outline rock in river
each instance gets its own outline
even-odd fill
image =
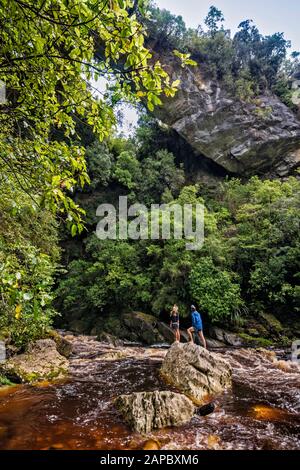
[[[62,378],[68,373],[68,360],[57,352],[55,341],[49,339],[42,339],[30,344],[27,351],[22,354],[14,356],[6,361],[2,368],[6,376],[17,382],[27,382],[31,383],[43,380],[50,380]]]
[[[160,371],[163,378],[192,399],[195,403],[199,404],[203,403],[205,397],[221,393],[227,387],[231,386],[231,368],[221,355],[210,352],[201,347],[191,343],[183,344],[179,343],[175,343],[169,350],[164,360]]]
[[[155,391],[153,392],[147,392],[133,393],[129,395],[121,395],[115,401],[115,406],[122,414],[125,420],[132,429],[140,433],[145,434],[150,432],[155,429],[158,429],[170,426],[179,426],[189,422],[194,414],[195,408],[193,404],[186,396],[169,391]]]
[[[56,344],[56,348],[59,353],[63,356],[67,358],[69,358],[72,352],[72,343],[66,339],[66,338],[56,331],[52,330],[49,334],[50,339],[54,340]]]

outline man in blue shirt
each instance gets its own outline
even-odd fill
[[[192,343],[194,342],[193,337],[193,333],[197,334],[201,340],[202,343],[204,348],[206,349],[206,341],[203,334],[203,328],[201,316],[194,305],[193,306],[192,304],[191,309],[192,327],[188,328],[187,332],[188,332],[190,339]]]

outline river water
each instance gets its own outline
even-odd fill
[[[162,449],[259,449],[270,450],[274,449],[291,450],[300,449],[300,368],[281,361],[272,363],[270,358],[253,350],[242,349],[222,351],[223,356],[233,365],[233,388],[215,399],[216,411],[207,417],[195,416],[188,425],[156,431],[146,437],[131,432],[113,406],[113,400],[120,394],[138,391],[165,390],[170,389],[159,378],[159,368],[166,351],[159,348],[128,347],[124,359],[118,359],[122,351],[107,357],[111,351],[92,337],[69,337],[73,344],[73,353],[70,359],[72,377],[66,381],[54,384],[42,383],[37,386],[22,385],[7,389],[0,389],[0,449],[105,449],[142,449],[152,443]]]

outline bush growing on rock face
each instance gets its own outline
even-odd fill
[[[166,10],[152,9],[152,20],[149,24],[149,33],[154,42],[154,48],[160,49],[165,48],[185,50],[191,52],[193,58],[200,62],[204,70],[208,72],[211,78],[222,80],[232,92],[244,101],[248,101],[267,88],[272,88],[292,109],[296,109],[291,100],[290,86],[288,82],[297,61],[297,53],[292,54],[292,58],[285,62],[290,42],[285,39],[283,33],[278,33],[268,36],[263,36],[251,20],[242,21],[238,27],[238,31],[232,38],[229,30],[225,30],[223,26],[224,18],[221,11],[212,5],[204,22],[206,28],[200,25],[195,29],[187,29],[180,16],[176,17]]]
[[[150,10],[151,12],[151,17],[144,20],[146,24],[148,33],[153,41],[160,47],[178,48],[179,44],[183,45],[184,38],[186,33],[186,27],[184,22],[181,16],[177,16],[165,9],[160,9],[154,6],[152,6]]]

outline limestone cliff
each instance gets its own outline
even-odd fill
[[[274,95],[270,91],[259,97],[253,102],[247,103],[241,101],[230,93],[222,83],[210,79],[204,72],[201,66],[186,68],[181,68],[177,60],[170,55],[161,58],[172,78],[181,80],[180,89],[174,98],[165,100],[162,107],[155,109],[156,116],[164,123],[173,129],[184,139],[189,143],[199,157],[206,157],[225,169],[229,173],[247,176],[254,174],[279,177],[294,173],[300,162],[300,121],[294,113]]]

